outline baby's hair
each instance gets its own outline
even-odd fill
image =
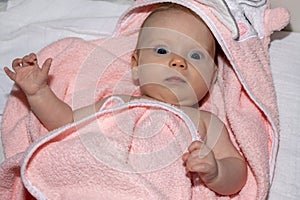
[[[156,13],[164,11],[173,10],[171,9],[178,10],[188,13],[192,14],[194,16],[200,20],[203,21],[202,18],[193,11],[190,9],[179,4],[174,3],[170,3],[166,2],[168,3],[159,3],[157,7],[150,13],[144,21],[141,27],[144,27],[145,24],[149,18]]]

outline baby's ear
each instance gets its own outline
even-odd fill
[[[131,58],[131,67],[133,68],[138,66],[138,54],[137,50],[135,50],[132,55]]]
[[[135,85],[139,85],[138,69],[138,54],[137,50],[135,50],[131,57],[131,68],[132,78]]]

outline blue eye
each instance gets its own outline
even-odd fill
[[[163,47],[159,47],[155,49],[155,52],[158,54],[168,54],[169,52],[170,51]]]
[[[202,54],[197,52],[192,52],[194,53],[191,53],[190,57],[193,59],[198,60],[200,60],[202,58]]]

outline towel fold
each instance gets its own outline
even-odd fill
[[[23,163],[21,172],[23,182],[29,192],[39,199],[82,199],[99,197],[106,199],[189,199],[191,195],[191,182],[182,166],[183,162],[181,157],[197,132],[188,117],[181,111],[174,107],[161,103],[141,100],[133,101],[127,104],[118,103],[118,99],[109,99],[109,109],[103,109],[98,113],[79,121],[56,130],[33,145],[28,151]],[[110,105],[112,101],[115,105]]]
[[[228,197],[220,197],[202,185],[191,187],[191,183],[183,170],[179,156],[185,149],[192,138],[194,127],[182,113],[171,107],[164,104],[135,101],[136,106],[128,110],[137,115],[123,123],[113,122],[113,115],[118,116],[123,112],[122,107],[127,104],[117,104],[83,120],[58,129],[48,133],[31,112],[24,96],[18,88],[14,88],[10,96],[3,116],[2,133],[5,154],[7,159],[1,166],[0,177],[11,176],[8,184],[20,187],[7,187],[1,185],[0,192],[4,199],[25,199],[23,184],[33,197],[40,199],[56,199],[63,198],[80,199],[82,195],[90,197],[101,195],[108,199],[132,199],[131,196],[143,199],[259,199],[266,199],[274,171],[278,146],[279,123],[276,96],[269,64],[268,47],[271,33],[282,28],[288,23],[289,16],[285,9],[269,9],[269,1],[246,1],[217,0],[213,1],[199,0],[137,0],[132,6],[120,19],[113,37],[89,42],[74,38],[64,39],[45,48],[39,55],[40,63],[48,57],[53,57],[53,65],[50,70],[50,86],[59,97],[75,109],[111,95],[119,93],[139,95],[139,90],[130,80],[130,56],[136,45],[138,29],[146,16],[162,2],[173,2],[188,7],[201,17],[210,28],[223,51],[218,57],[218,74],[217,81],[208,100],[200,108],[214,113],[225,123],[233,143],[246,159],[248,166],[248,174],[247,183],[238,194]],[[130,134],[125,134],[120,130],[131,130],[131,134],[154,127],[148,127],[153,118],[145,113],[150,108],[167,115],[163,131],[168,134],[162,138],[158,137],[149,143],[129,142]],[[178,139],[175,131],[182,130],[185,135],[181,134],[177,148],[171,148],[177,157],[171,164],[153,171],[152,162],[134,162],[142,158],[137,155],[143,155],[150,150],[162,147]],[[96,144],[101,144],[104,135],[113,141],[111,145],[118,147],[116,151],[99,148]],[[160,160],[161,156],[156,156],[153,163],[166,163],[169,159]],[[20,171],[15,169],[22,164],[22,180],[18,179]],[[97,134],[93,128],[98,128],[101,123],[101,135]],[[114,160],[113,166],[105,165],[106,161]],[[142,170],[143,173],[133,173],[132,170]],[[118,170],[120,166],[126,168],[125,172]],[[143,125],[138,123],[137,118],[142,120]],[[169,117],[173,123],[167,124]],[[226,20],[221,19],[224,14]],[[101,159],[107,159],[102,163]],[[174,123],[176,118],[178,124]],[[95,127],[89,125],[94,123]],[[100,160],[96,155],[100,155]]]

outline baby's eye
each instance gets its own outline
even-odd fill
[[[198,60],[202,59],[203,55],[201,53],[197,52],[192,52],[191,54],[190,52],[190,57],[193,59]]]
[[[159,54],[168,54],[169,52],[169,50],[167,48],[163,47],[157,47],[155,50],[156,53]]]

